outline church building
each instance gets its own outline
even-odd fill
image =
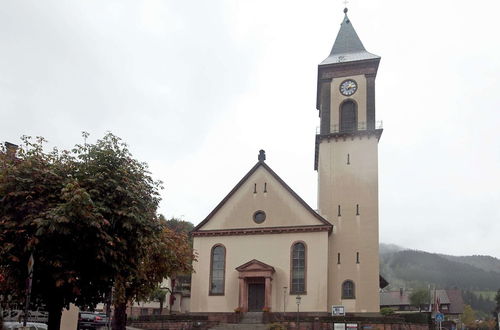
[[[317,94],[316,108],[319,112],[320,128],[316,137],[314,167],[318,174],[318,210],[313,209],[289,187],[267,163],[264,151],[260,151],[257,162],[205,219],[193,230],[194,248],[199,258],[194,263],[191,288],[190,311],[196,313],[210,313],[233,312],[237,309],[243,312],[254,311],[289,312],[297,311],[296,298],[300,295],[300,312],[325,313],[331,311],[332,306],[344,306],[346,312],[379,312],[378,147],[382,129],[375,119],[375,81],[380,57],[366,51],[344,9],[345,15],[330,54],[318,67]]]

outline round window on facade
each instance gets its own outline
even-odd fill
[[[266,213],[264,211],[260,210],[254,213],[253,218],[254,222],[260,224],[264,222],[266,218]]]

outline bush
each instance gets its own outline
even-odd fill
[[[403,313],[405,314],[398,314],[398,316],[402,317],[406,322],[410,323],[425,324],[429,324],[430,320],[430,313],[407,313],[409,314]]]
[[[286,328],[283,324],[279,323],[273,323],[269,325],[268,329],[271,330],[286,330]]]
[[[394,313],[394,309],[389,307],[384,307],[386,308],[382,308],[381,307],[380,312],[383,316],[387,316],[395,314]]]

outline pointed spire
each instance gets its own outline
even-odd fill
[[[328,58],[324,60],[321,64],[328,64],[342,62],[347,62],[370,59],[375,58],[379,58],[379,56],[370,53],[366,51],[351,22],[347,15],[348,8],[344,8],[344,13],[345,15],[330,54]]]
[[[366,51],[354,28],[347,15],[347,7],[344,10],[345,15],[341,25],[340,29],[333,46],[330,55],[358,52],[362,51]]]

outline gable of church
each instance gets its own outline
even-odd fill
[[[233,189],[219,205],[213,210],[209,216],[194,229],[193,233],[205,231],[211,231],[239,229],[279,228],[304,227],[327,227],[331,231],[331,224],[313,210],[263,161],[259,161],[249,172]]]

